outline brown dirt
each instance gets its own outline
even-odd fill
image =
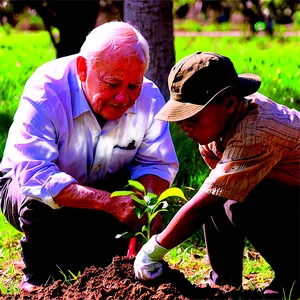
[[[96,299],[105,299],[109,300],[118,299],[143,300],[147,299],[156,300],[162,299],[166,300],[207,299],[267,299],[258,291],[245,291],[241,292],[233,287],[229,286],[220,287],[215,285],[201,287],[194,285],[184,277],[183,273],[175,269],[171,269],[167,263],[163,261],[164,267],[164,271],[162,276],[155,280],[148,282],[141,282],[135,278],[133,267],[134,257],[120,256],[113,257],[111,264],[105,268],[96,268],[94,267],[86,268],[83,274],[71,285],[66,285],[60,279],[47,287],[39,287],[29,294],[5,295],[0,295],[0,299],[30,299],[34,300],[63,299]]]

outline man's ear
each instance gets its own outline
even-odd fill
[[[229,114],[233,113],[235,110],[237,106],[238,101],[236,97],[234,95],[230,95],[225,99],[224,103],[226,106]]]
[[[87,73],[87,65],[85,57],[79,56],[78,55],[76,63],[77,69],[77,73],[79,77],[80,81],[84,82],[86,81]]]

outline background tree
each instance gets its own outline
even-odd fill
[[[1,1],[7,3],[6,16],[10,24],[14,25],[16,15],[24,10],[24,8],[29,7],[35,10],[43,20],[45,28],[49,33],[52,41],[57,53],[57,57],[61,57],[67,55],[74,54],[78,52],[88,32],[94,29],[100,6],[99,0],[79,1],[48,1],[38,0],[34,1],[16,0],[10,0],[10,2],[6,1]],[[59,37],[57,40],[54,36],[52,30],[55,26],[59,31]]]
[[[172,1],[162,0],[151,0],[147,1],[133,0],[124,0],[124,21],[130,21],[139,28],[142,33],[149,43],[151,60],[149,69],[145,75],[154,82],[161,89],[166,101],[169,99],[169,93],[167,83],[168,74],[175,62],[174,38],[173,27],[173,16],[172,11],[173,5]]]
[[[123,7],[122,1],[108,1],[90,0],[86,1],[82,0],[37,0],[33,1],[19,0],[0,0],[0,20],[3,25],[4,19],[14,28],[18,22],[18,18],[25,10],[32,9],[36,11],[38,15],[42,18],[45,29],[49,32],[51,40],[56,50],[56,56],[61,57],[79,52],[80,48],[84,41],[87,34],[97,25],[99,14],[101,11],[106,17],[99,21],[105,22],[114,19],[121,19]],[[55,27],[60,34],[55,34],[53,30]]]

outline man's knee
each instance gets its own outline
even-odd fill
[[[19,231],[22,231],[20,227],[19,216],[19,204],[21,201],[21,195],[22,194],[18,193],[19,188],[15,186],[14,187],[15,183],[12,179],[8,178],[2,178],[1,176],[0,181],[0,203],[1,211],[6,219],[13,227]]]
[[[243,220],[243,204],[237,201],[233,200],[228,200],[224,205],[225,212],[229,220],[233,225],[237,226],[242,224]]]
[[[55,223],[54,211],[51,207],[36,199],[26,198],[21,207],[19,213],[20,227],[23,232],[32,231],[32,230],[37,231],[44,231],[44,233],[47,228],[51,229],[51,224]]]

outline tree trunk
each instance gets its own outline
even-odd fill
[[[124,0],[124,21],[129,21],[140,29],[141,32],[148,41],[150,50],[150,63],[149,68],[146,74],[146,77],[153,81],[160,89],[167,102],[169,99],[169,92],[167,83],[168,75],[175,62],[174,37],[173,28],[173,17],[172,12],[173,2],[166,0],[151,0],[147,1],[135,0]]]

